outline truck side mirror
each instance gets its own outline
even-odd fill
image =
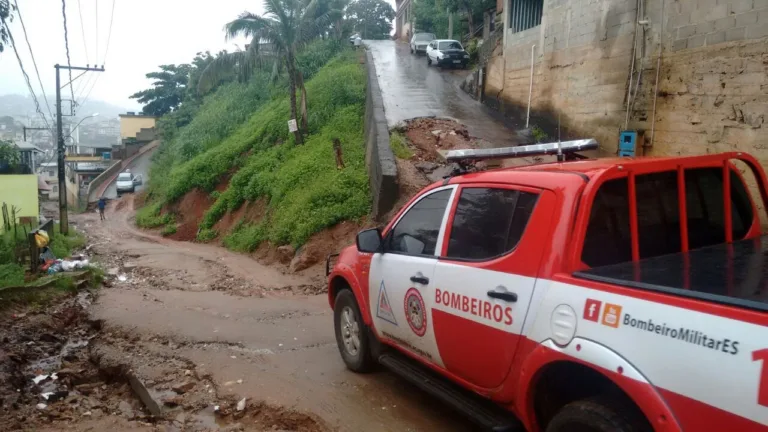
[[[356,238],[356,244],[358,251],[366,253],[375,253],[380,251],[382,244],[382,238],[380,230],[377,227],[359,232]]]

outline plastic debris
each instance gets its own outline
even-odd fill
[[[47,408],[47,405],[43,403],[38,403],[36,406],[37,409],[43,410]]]
[[[127,276],[120,274],[122,275],[118,275],[118,279],[120,282],[124,282],[127,281]]]
[[[246,405],[246,398],[243,398],[238,402],[236,407],[237,411],[242,411],[245,409]]]

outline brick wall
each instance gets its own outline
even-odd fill
[[[623,0],[545,0],[541,25],[518,33],[506,30],[503,55],[489,60],[485,92],[486,100],[497,100],[507,111],[525,112],[528,99],[531,45],[536,44],[532,104],[532,112],[549,117],[551,123],[560,117],[563,125],[572,135],[596,137],[606,151],[615,151],[619,130],[624,128],[628,100],[627,91],[631,81],[634,90],[639,77],[640,85],[630,111],[629,129],[645,129],[647,143],[653,142],[647,153],[653,155],[700,154],[729,150],[743,150],[753,154],[764,163],[768,163],[768,135],[764,131],[768,110],[768,0],[664,0],[665,8],[662,14],[662,0],[641,0],[639,19],[647,21],[646,25],[634,25],[638,17],[638,2]],[[656,123],[652,122],[657,58],[663,46],[656,112]]]

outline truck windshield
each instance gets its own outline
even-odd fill
[[[637,216],[640,259],[681,252],[680,221],[676,171],[636,175]],[[627,177],[605,182],[598,191],[593,202],[582,253],[582,261],[590,267],[610,265],[632,260],[632,250]],[[725,242],[725,226],[722,169],[718,168],[685,169],[685,183],[688,236],[688,249],[692,250]],[[738,175],[731,169],[731,207],[732,233],[734,241],[743,239],[751,227],[753,220],[752,206],[746,188]]]
[[[414,36],[414,41],[421,42],[427,42],[431,41],[435,39],[435,35],[430,33],[419,33],[415,35]]]
[[[130,181],[131,179],[131,174],[127,173],[120,173],[117,179],[119,181]]]

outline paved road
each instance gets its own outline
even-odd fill
[[[500,114],[484,106],[467,95],[459,86],[469,72],[465,70],[441,69],[435,66],[428,66],[425,55],[412,55],[407,44],[388,41],[365,41],[373,56],[377,74],[382,92],[388,125],[390,128],[407,119],[426,116],[437,116],[453,118],[464,124],[472,135],[490,142],[494,146],[510,146],[518,143],[514,130],[506,126]]]
[[[144,189],[149,179],[149,168],[151,164],[151,158],[155,151],[156,150],[150,150],[143,154],[136,157],[136,159],[130,164],[128,169],[136,175],[141,174],[143,179],[142,185],[136,187],[136,193]],[[115,182],[113,182],[105,189],[104,196],[109,199],[114,199],[118,198]]]

